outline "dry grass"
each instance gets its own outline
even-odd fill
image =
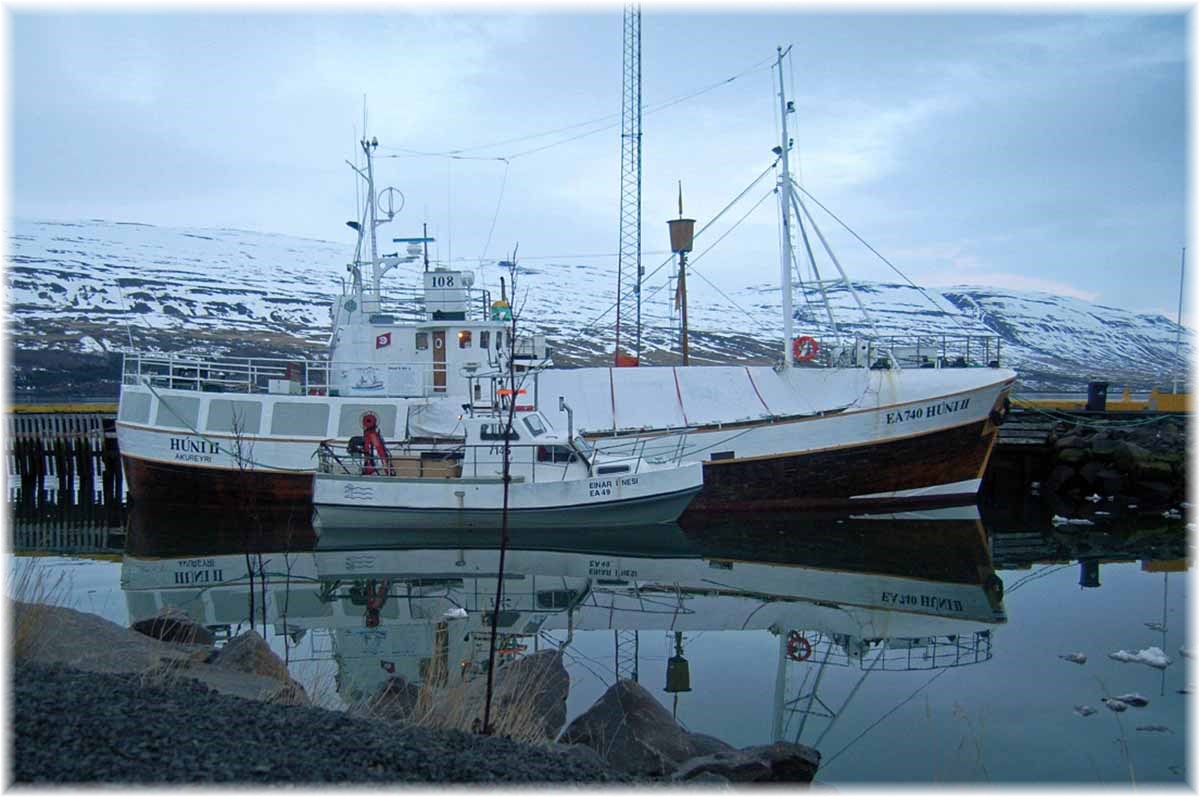
[[[440,668],[434,668],[428,675],[424,683],[405,699],[394,695],[378,695],[356,709],[369,716],[389,719],[407,726],[477,732],[482,721],[486,691],[486,677],[482,675],[466,683],[455,679],[452,684]],[[491,711],[493,734],[534,745],[547,745],[559,729],[547,727],[547,720],[542,708],[543,696],[555,677],[555,659],[545,656],[542,664],[522,669],[521,677],[505,677],[511,670],[511,665],[498,669]]]
[[[9,597],[11,601],[11,652],[16,661],[33,659],[46,643],[46,634],[50,627],[48,607],[66,606],[71,586],[63,570],[51,576],[38,558],[23,557],[13,559],[13,568],[9,581]]]

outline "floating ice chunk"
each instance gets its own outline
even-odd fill
[[[1164,669],[1172,662],[1160,648],[1152,646],[1134,653],[1125,650],[1121,650],[1109,654],[1109,658],[1126,663],[1142,663],[1158,669]]]
[[[1098,494],[1094,494],[1083,499],[1093,503],[1098,503],[1104,499]]]
[[[1183,658],[1190,659],[1194,658],[1191,651],[1187,650],[1185,647],[1181,646],[1179,649],[1179,653]]]
[[[1056,514],[1051,518],[1051,522],[1054,526],[1065,525],[1070,521],[1068,519],[1062,516]]]
[[[443,615],[444,618],[449,619],[460,619],[468,617],[468,614],[466,610],[460,607],[455,607],[446,611]]]
[[[1151,630],[1155,631],[1160,632],[1166,631],[1166,627],[1163,623],[1157,622],[1146,622],[1144,625]]]
[[[1145,707],[1149,702],[1147,698],[1137,693],[1129,693],[1118,696],[1116,699],[1130,706],[1137,707]]]
[[[1103,517],[1111,516],[1111,512],[1101,511],[1103,510],[1098,510],[1093,513],[1097,516],[1105,516]]]
[[[1161,513],[1161,517],[1168,519],[1182,519],[1182,516],[1178,510],[1174,509],[1169,509]]]
[[[1122,701],[1110,698],[1103,698],[1102,702],[1111,710],[1115,712],[1123,712],[1127,710],[1129,706]]]
[[[1078,652],[1065,654],[1060,654],[1058,658],[1081,665],[1087,662],[1087,657],[1084,653]]]
[[[1080,716],[1085,717],[1089,716],[1092,714],[1096,713],[1097,710],[1087,705],[1078,705],[1074,707],[1074,712]]]

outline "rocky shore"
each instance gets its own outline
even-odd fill
[[[569,682],[558,652],[539,653],[545,665],[524,668],[549,674],[533,695],[545,740],[534,745],[504,737],[413,725],[388,716],[398,708],[395,700],[381,712],[378,700],[349,713],[310,706],[309,697],[257,633],[246,632],[218,647],[184,616],[170,615],[129,630],[87,613],[33,603],[13,602],[10,778],[17,783],[157,784],[162,783],[513,783],[810,782],[819,764],[819,753],[801,745],[781,743],[737,750],[715,738],[686,732],[654,697],[633,681],[620,681],[561,733]],[[403,684],[388,684],[385,695],[406,694]],[[498,679],[498,704],[504,706],[505,678]]]
[[[1182,419],[1169,418],[1120,428],[1105,429],[1078,423],[1058,422],[1048,440],[1054,454],[1050,469],[1040,487],[1042,493],[1077,500],[1094,494],[1127,505],[1131,503],[1160,508],[1179,504],[1187,499],[1187,427]]]
[[[18,783],[80,783],[153,784],[171,782],[208,783],[516,783],[620,783],[634,780],[591,757],[456,731],[409,728],[313,707],[262,702],[219,693],[195,680],[183,678],[166,686],[147,685],[136,674],[84,672],[63,666],[17,663],[13,671],[11,778]]]

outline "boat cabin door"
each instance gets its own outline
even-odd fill
[[[433,392],[446,393],[446,350],[445,346],[446,336],[445,329],[432,330],[433,368]]]

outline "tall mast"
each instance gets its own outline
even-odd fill
[[[377,139],[373,138],[368,142],[365,137],[360,143],[366,156],[368,192],[367,197],[367,221],[370,233],[370,252],[374,290],[376,294],[380,293],[381,287],[382,270],[377,251],[376,228],[377,224],[376,215],[376,203],[374,186],[372,153],[378,145]]]
[[[783,57],[790,52],[790,44],[786,51],[777,46],[777,67],[779,74],[779,87],[781,131],[780,157],[782,162],[782,170],[779,183],[780,206],[782,218],[783,245],[781,249],[780,276],[782,299],[784,363],[788,368],[794,365],[792,344],[793,326],[791,265],[793,257],[790,224],[792,186],[789,169],[789,155],[790,142],[787,125],[787,114],[792,110],[785,97],[782,64]]]
[[[624,7],[623,92],[622,108],[620,229],[614,365],[628,364],[631,360],[623,360],[623,347],[631,351],[633,363],[639,362],[641,353],[641,221],[642,155],[642,111],[640,62],[641,58],[640,5],[628,4]]]

